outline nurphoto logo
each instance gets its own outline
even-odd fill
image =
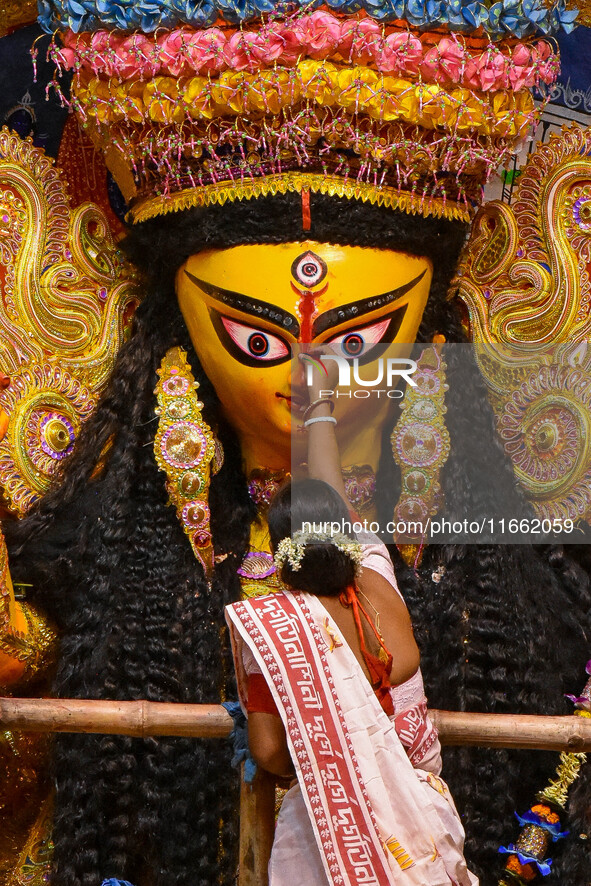
[[[359,358],[348,359],[333,353],[328,353],[316,358],[304,353],[300,359],[306,364],[306,385],[311,386],[313,382],[313,372],[315,368],[323,373],[328,377],[327,361],[334,361],[338,367],[338,375],[337,388],[350,388],[356,387],[361,388],[374,389],[381,385],[386,386],[373,392],[379,395],[384,394],[390,398],[401,398],[404,392],[397,387],[401,379],[411,386],[416,388],[416,383],[412,377],[417,369],[417,362],[411,359],[387,357],[381,357],[371,363],[372,368],[375,374],[374,378],[361,377]],[[351,389],[347,393],[331,390],[320,391],[321,396],[343,396],[352,397]],[[373,393],[367,390],[355,390],[352,395],[356,397],[369,397]]]

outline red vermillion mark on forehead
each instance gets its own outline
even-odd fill
[[[313,291],[313,287],[319,286],[328,274],[328,268],[326,262],[310,249],[295,257],[291,266],[291,275],[300,286],[295,285],[294,282],[290,281],[292,289],[299,297],[297,313],[301,323],[301,330],[300,341],[306,343],[312,341],[313,320],[317,317],[316,299],[328,289],[328,282],[319,290]]]
[[[326,292],[328,288],[328,283],[319,290],[315,292],[307,289],[303,290],[295,286],[292,281],[291,285],[293,290],[299,297],[296,312],[300,321],[300,333],[299,342],[311,343],[313,331],[313,322],[317,315],[316,300]]]
[[[316,313],[315,300],[315,294],[308,290],[304,290],[298,304],[298,309],[301,316],[301,340],[307,343],[311,341],[312,331],[312,322]]]

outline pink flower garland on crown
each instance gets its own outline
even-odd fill
[[[125,80],[150,78],[159,75],[179,77],[193,74],[212,75],[226,70],[256,72],[276,64],[291,67],[304,57],[320,60],[330,58],[352,64],[373,65],[381,73],[402,76],[420,76],[426,83],[455,84],[483,91],[506,89],[517,91],[554,83],[559,69],[558,56],[547,41],[539,40],[532,44],[517,43],[508,55],[491,43],[483,49],[471,52],[458,35],[443,36],[435,45],[425,46],[417,36],[406,31],[384,29],[372,19],[342,20],[327,12],[316,11],[293,19],[269,21],[258,31],[228,31],[214,27],[198,31],[182,28],[151,37],[139,33],[128,35],[104,30],[89,34],[64,33],[62,49],[54,44],[52,55],[58,66],[67,69],[92,71],[97,75]]]

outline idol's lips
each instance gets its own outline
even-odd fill
[[[286,395],[276,392],[276,397],[285,400],[290,409],[296,409],[302,413],[308,404],[308,400],[304,397],[296,394]]]

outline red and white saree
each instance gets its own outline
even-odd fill
[[[235,603],[226,610],[231,631],[241,700],[245,709],[248,680],[244,661],[254,660],[267,681],[284,724],[299,784],[288,792],[279,817],[270,868],[271,886],[297,882],[318,886],[329,883],[338,886],[404,884],[411,886],[475,886],[477,879],[468,871],[462,854],[463,830],[445,783],[433,773],[413,767],[396,731],[396,717],[387,717],[349,646],[340,638],[338,627],[318,599],[310,595],[285,592]],[[412,733],[409,744],[417,741],[412,716],[403,721]]]

